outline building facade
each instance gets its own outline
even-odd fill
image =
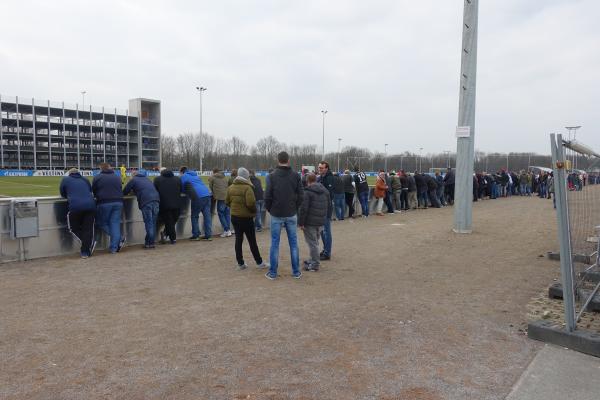
[[[107,162],[114,166],[124,165],[128,168],[138,168],[153,169],[159,167],[161,160],[160,142],[161,126],[160,101],[140,98],[129,100],[129,110],[120,110],[113,108],[75,105],[15,97],[0,96],[0,168],[5,169],[64,170],[75,166],[83,170],[97,168],[100,163]]]

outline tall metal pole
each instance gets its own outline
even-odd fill
[[[85,94],[88,92],[84,91],[79,92],[82,94],[82,111],[85,107]]]
[[[324,160],[325,156],[325,115],[326,115],[328,111],[327,110],[323,110],[321,111],[322,115],[322,156],[321,160]]]
[[[507,153],[506,158],[506,171],[508,174],[509,170],[509,153]]]
[[[199,93],[199,124],[200,128],[199,143],[199,172],[202,176],[203,166],[203,137],[202,114],[202,93],[208,89],[204,87],[198,86],[196,88]]]
[[[447,159],[447,168],[450,168],[450,151],[444,151],[445,155],[446,153]]]
[[[423,148],[421,148],[423,147],[419,148],[419,173],[422,173],[422,152]]]
[[[387,174],[388,169],[387,166],[387,148],[388,144],[386,143],[383,145],[385,146],[384,155],[385,156],[384,163],[384,169]]]
[[[566,331],[573,332],[576,328],[573,277],[572,252],[569,223],[566,189],[566,159],[562,142],[562,135],[551,134],[551,145],[554,175],[554,183],[560,251],[561,276],[562,280]]]
[[[453,231],[457,233],[472,233],[472,191],[473,181],[472,176],[474,168],[474,150],[476,87],[477,53],[478,11],[478,0],[464,0],[462,45],[461,52],[461,65],[458,126],[457,133],[457,151],[455,185],[454,225]]]
[[[574,141],[576,140],[576,136],[577,130],[582,127],[580,126],[566,126],[568,127],[564,127],[568,130],[569,134],[569,141]],[[572,162],[571,169],[575,169],[577,168],[576,161],[577,153],[573,151]]]
[[[338,138],[338,147],[337,164],[337,170],[339,173],[340,169],[340,152],[341,138]]]

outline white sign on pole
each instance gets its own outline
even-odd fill
[[[471,130],[470,126],[457,126],[456,129],[456,137],[458,138],[462,137],[467,138],[471,136]]]

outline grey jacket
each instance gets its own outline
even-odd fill
[[[304,199],[298,213],[298,226],[324,226],[326,219],[331,212],[332,204],[329,192],[321,183],[316,183],[306,187],[304,191]]]

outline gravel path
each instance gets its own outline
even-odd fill
[[[150,251],[129,247],[120,255],[99,254],[87,260],[66,257],[0,265],[0,399],[365,399],[504,399],[541,345],[527,339],[522,330],[526,325],[527,303],[548,285],[560,266],[539,256],[557,247],[552,202],[535,198],[513,198],[474,203],[474,234],[457,236],[450,231],[453,215],[451,208],[414,211],[404,214],[333,222],[334,254],[318,273],[305,273],[300,281],[291,278],[287,247],[282,245],[279,280],[269,281],[254,266],[242,272],[234,270],[233,239],[215,239],[212,243],[184,242]],[[259,246],[264,257],[268,257],[269,231],[259,234]],[[300,256],[309,254],[303,242]],[[251,260],[249,249],[245,247],[247,262]]]

